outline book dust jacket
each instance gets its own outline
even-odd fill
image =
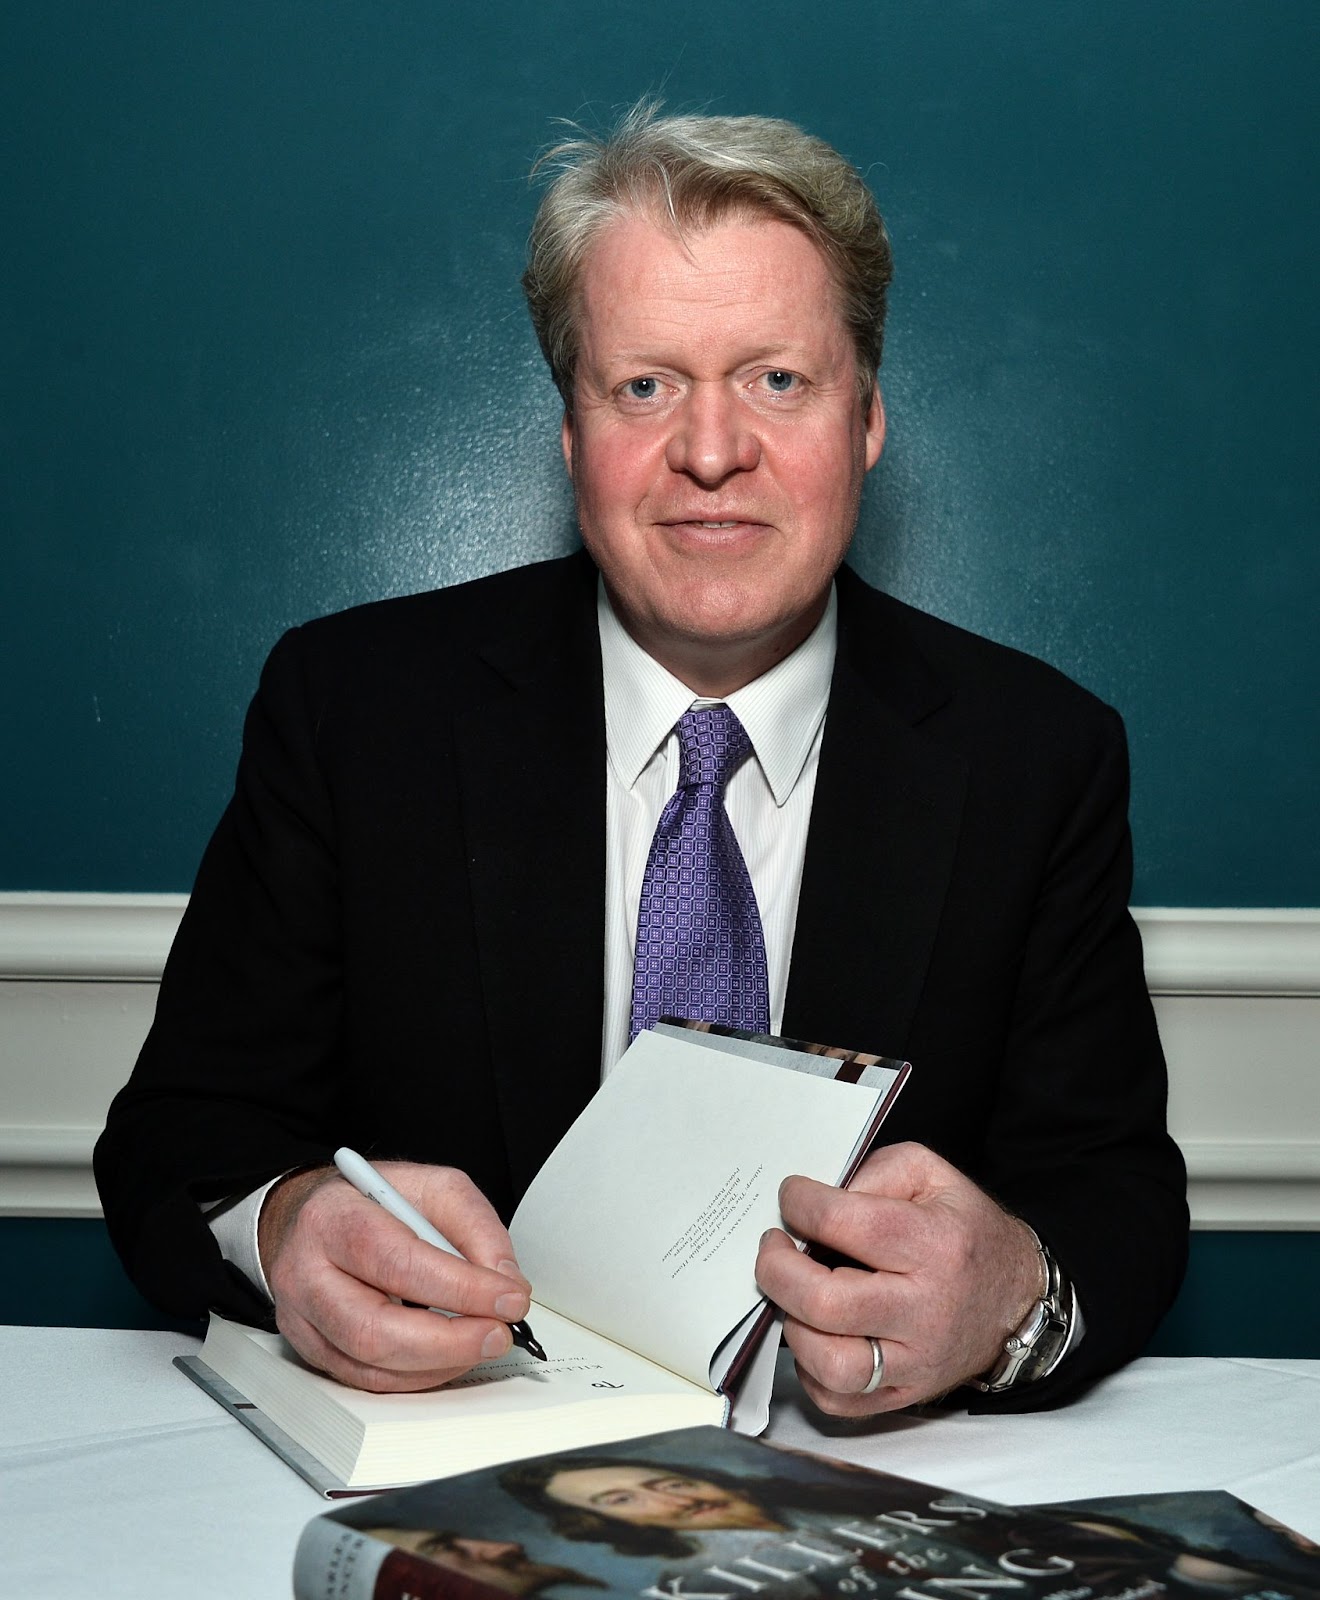
[[[1056,1516],[1021,1510],[838,1462],[781,1451],[715,1428],[698,1428],[526,1460],[359,1501],[312,1521],[298,1549],[294,1588],[299,1600],[498,1600],[498,1596],[544,1596],[551,1600],[807,1600],[820,1596],[865,1600],[1209,1600],[1316,1600],[1320,1589],[1223,1563],[1190,1579],[1178,1567],[1177,1550]]]

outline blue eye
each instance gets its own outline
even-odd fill
[[[655,397],[658,390],[658,384],[656,379],[652,377],[640,377],[629,381],[625,386],[625,391],[629,397],[641,400],[648,400]]]
[[[785,370],[776,369],[765,374],[766,385],[774,392],[779,393],[788,393],[798,381],[796,374]]]

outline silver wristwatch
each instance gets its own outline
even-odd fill
[[[1045,1277],[1045,1292],[1032,1306],[1020,1326],[1007,1338],[1000,1356],[991,1368],[979,1378],[970,1380],[970,1386],[983,1392],[996,1393],[1035,1381],[1053,1371],[1067,1349],[1074,1318],[1074,1299],[1071,1285],[1033,1230]]]

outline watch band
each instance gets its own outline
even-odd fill
[[[1044,1274],[1045,1292],[1032,1305],[1022,1323],[1006,1340],[999,1358],[981,1378],[969,1380],[970,1386],[983,1392],[995,1393],[1036,1381],[1053,1371],[1068,1347],[1075,1311],[1072,1286],[1034,1230],[1030,1230],[1036,1244]]]

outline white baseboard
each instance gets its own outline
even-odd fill
[[[1170,1063],[1170,1123],[1188,1159],[1194,1226],[1209,1229],[1320,1229],[1320,910],[1191,909],[1157,908],[1136,911],[1145,944],[1147,973]],[[0,1215],[99,1216],[89,1159],[108,1100],[127,1076],[151,1018],[159,975],[187,898],[181,895],[0,894]]]

